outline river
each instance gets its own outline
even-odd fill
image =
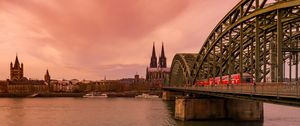
[[[247,126],[296,126],[300,125],[300,108],[269,104],[264,104],[264,123],[258,123],[223,121],[193,121],[185,122],[177,121],[173,118],[174,112],[174,104],[171,102],[165,102],[160,99],[148,99],[126,98],[88,99],[90,98],[0,98],[0,126],[171,126],[175,125],[182,126],[238,126],[242,125]]]

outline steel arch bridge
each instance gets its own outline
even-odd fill
[[[171,74],[169,80],[169,84],[173,85],[188,84],[192,85],[197,80],[219,77],[221,78],[225,75],[229,75],[229,82],[232,74],[238,74],[242,77],[244,72],[253,75],[255,82],[283,82],[286,76],[289,77],[289,81],[298,81],[298,54],[300,51],[300,0],[242,0],[220,21],[210,34],[200,50],[198,54],[178,54],[174,57],[171,68]]]
[[[196,57],[197,59],[198,54],[196,53],[192,54],[186,53],[179,53],[181,54],[176,54],[173,59],[171,67],[170,82],[170,84],[174,85],[179,86],[183,84],[188,84],[191,77],[191,68],[193,67]]]

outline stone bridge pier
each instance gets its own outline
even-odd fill
[[[207,120],[226,119],[230,119],[238,121],[263,121],[263,104],[262,102],[250,101],[233,99],[217,98],[208,97],[200,98],[180,97],[176,97],[175,106],[175,118],[179,120],[185,121],[186,120]]]
[[[167,91],[163,91],[162,94],[162,99],[166,101],[173,101],[177,98],[175,97],[184,96],[184,93],[182,92],[177,92]]]

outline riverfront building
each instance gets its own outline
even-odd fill
[[[17,55],[15,61],[14,65],[11,61],[10,68],[10,79],[6,80],[7,90],[8,93],[21,94],[27,94],[44,92],[48,92],[48,85],[46,81],[42,80],[34,80],[28,79],[25,77],[24,76],[24,67],[23,63],[20,64],[18,57]],[[50,79],[50,76],[47,69],[45,79]]]

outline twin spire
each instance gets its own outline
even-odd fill
[[[160,69],[161,68],[165,68],[167,67],[166,64],[166,57],[164,51],[164,46],[162,42],[162,45],[161,54],[159,58],[159,62],[157,62],[157,60],[155,48],[155,43],[153,43],[153,46],[151,59],[150,64],[150,68],[157,68],[159,64]],[[158,65],[156,64],[159,63]]]

